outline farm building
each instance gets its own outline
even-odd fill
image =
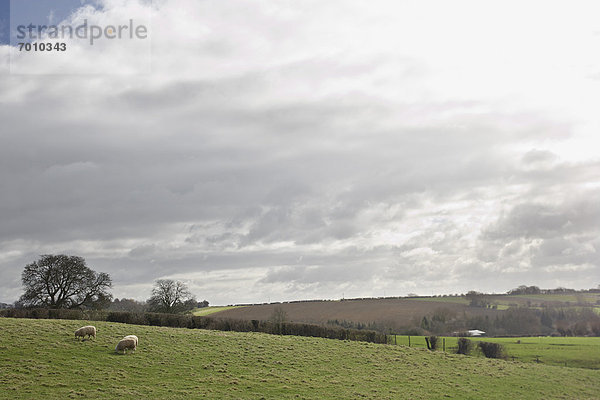
[[[480,330],[474,329],[476,330],[468,330],[469,336],[480,336],[485,335],[486,332]]]

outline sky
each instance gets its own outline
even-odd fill
[[[10,0],[0,0],[0,45],[4,45],[10,43],[10,36],[9,38],[10,30]]]
[[[66,19],[80,8],[87,5],[96,7],[99,3],[95,0],[0,0],[0,43],[5,45],[11,43],[10,27],[11,23],[15,27],[21,24],[26,26],[32,23],[36,24],[56,24]],[[17,31],[12,28],[13,44],[16,42],[15,36]]]
[[[142,42],[114,42],[92,46],[73,41],[65,54],[26,55],[9,46],[0,46],[0,277],[0,302],[14,302],[22,292],[20,279],[23,268],[43,254],[69,254],[83,256],[91,268],[112,275],[114,297],[147,300],[156,278],[182,279],[197,297],[215,305],[274,301],[462,293],[469,291],[504,292],[521,284],[582,289],[600,286],[600,112],[600,5],[595,1],[564,2],[538,1],[523,2],[355,0],[250,1],[228,0],[101,0],[96,7],[59,9],[56,14],[68,21],[106,22],[151,17],[149,70],[138,70]]]

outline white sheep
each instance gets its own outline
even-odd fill
[[[89,338],[94,337],[95,340],[96,336],[96,331],[97,333],[96,327],[92,326],[84,326],[75,331],[75,338],[77,338],[82,337],[84,340],[86,335]]]
[[[125,338],[118,342],[118,343],[116,347],[115,346],[115,351],[118,352],[123,351],[124,355],[128,349],[135,351],[137,346],[137,342],[135,339],[131,338]]]
[[[129,336],[125,336],[124,339],[133,339],[135,340],[136,348],[139,342],[138,337],[134,335],[127,335]]]

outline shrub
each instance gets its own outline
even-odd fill
[[[436,336],[430,336],[425,338],[428,349],[434,351],[437,349],[439,341],[439,338]]]
[[[411,336],[424,336],[425,332],[422,328],[418,327],[411,327],[413,328],[404,329],[400,331],[401,336],[402,335]]]
[[[505,351],[504,346],[499,343],[483,342],[479,342],[478,345],[485,357],[490,358],[494,358],[498,359],[502,358],[506,358],[506,354]]]
[[[473,346],[472,341],[464,337],[460,337],[458,340],[458,345],[457,354],[461,354],[468,355],[472,350]]]

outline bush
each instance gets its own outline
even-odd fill
[[[410,336],[424,336],[425,332],[422,328],[418,327],[411,327],[413,328],[402,329],[400,332],[401,335]]]
[[[439,338],[436,336],[430,336],[425,338],[428,349],[434,351],[437,349],[439,341]]]
[[[479,342],[478,345],[485,357],[490,358],[495,358],[497,359],[506,358],[506,354],[505,351],[504,346],[499,343],[483,342]]]
[[[468,355],[472,351],[473,345],[471,341],[471,340],[464,338],[466,337],[462,337],[458,339],[458,345],[457,354],[461,354]]]

